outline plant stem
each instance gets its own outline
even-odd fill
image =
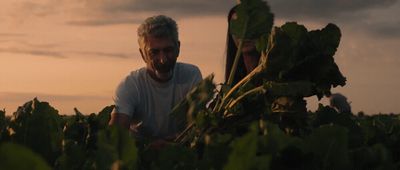
[[[237,89],[238,89],[244,84],[252,80],[253,76],[257,74],[262,71],[262,65],[258,65],[252,72],[245,76],[245,78],[244,78],[236,84],[233,88],[228,91],[226,95],[224,95],[219,106],[217,111],[220,111],[222,109],[226,102],[228,98],[232,96]]]
[[[250,17],[246,16],[244,25],[244,29],[242,31],[241,36],[239,42],[239,47],[238,45],[237,49],[233,65],[232,66],[229,77],[227,83],[228,86],[231,86],[232,83],[236,72],[240,56],[241,56],[241,50],[243,46],[243,41],[245,38],[245,37],[247,30],[249,18]]]
[[[261,86],[259,86],[248,91],[242,95],[238,97],[231,102],[229,102],[229,104],[225,109],[224,116],[226,116],[228,112],[229,108],[231,108],[239,102],[249,95],[260,92],[265,93],[266,91],[266,90],[262,84]]]
[[[175,138],[174,142],[178,142],[190,129],[194,127],[195,123],[193,121],[192,123],[188,125],[186,129]]]

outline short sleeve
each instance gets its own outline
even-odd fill
[[[192,77],[193,75],[193,80],[192,87],[196,86],[199,82],[201,82],[203,78],[202,77],[201,71],[200,71],[198,67],[194,66],[193,74]]]
[[[127,78],[120,82],[115,92],[114,99],[115,108],[114,113],[117,113],[126,114],[131,117],[135,111],[138,101],[138,91],[137,86],[128,76]]]

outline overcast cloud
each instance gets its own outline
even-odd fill
[[[74,16],[65,19],[65,24],[76,26],[103,26],[121,24],[135,24],[139,23],[145,18],[150,15],[159,14],[164,14],[169,15],[177,19],[186,17],[201,16],[213,16],[211,15],[225,16],[229,10],[237,2],[234,0],[173,0],[102,0],[88,0],[84,1],[76,0],[61,0],[57,1],[49,0],[44,0],[40,2],[24,2],[17,5],[20,10],[13,15],[25,15],[21,18],[29,18],[33,16],[40,17],[44,17],[66,13]],[[269,0],[268,2],[277,19],[292,21],[308,21],[326,23],[332,22],[340,25],[344,25],[349,29],[355,29],[364,31],[366,33],[389,38],[400,37],[400,23],[397,18],[400,14],[400,0]],[[25,11],[20,14],[19,11]]]
[[[113,14],[114,13],[129,13],[152,12],[163,13],[181,15],[187,16],[210,15],[216,15],[225,14],[235,3],[235,1],[227,0],[184,0],[186,1],[180,0],[122,0],[104,0],[100,2],[100,4],[98,0],[87,0],[86,7],[101,11],[105,13]]]
[[[38,97],[40,101],[41,100],[53,100],[55,99],[63,101],[67,101],[86,100],[91,99],[104,100],[108,100],[111,98],[109,97],[102,96],[84,95],[66,95],[54,94],[34,93],[30,93],[10,92],[0,92],[0,99],[5,101],[10,102],[26,101],[31,100],[35,97]]]
[[[346,25],[347,29],[355,29],[364,31],[369,34],[391,38],[400,36],[400,23],[397,18],[400,14],[400,0],[270,0],[269,3],[273,12],[278,19],[289,20],[301,20],[326,23],[332,22],[341,25]],[[77,22],[70,22],[70,24],[78,25],[93,26],[115,24],[136,23],[141,21],[142,19],[133,20],[129,18],[137,14],[145,12],[150,13],[160,13],[180,17],[219,15],[226,15],[229,10],[235,3],[235,1],[221,0],[204,0],[206,1],[190,0],[185,1],[177,0],[105,0],[100,2],[96,0],[88,0],[84,6],[105,19],[97,18],[97,20],[93,20]],[[103,17],[105,16],[114,16],[112,17]]]
[[[98,18],[92,19],[79,20],[67,21],[68,26],[69,25],[80,26],[104,26],[108,25],[127,24],[137,24],[143,21],[140,19],[129,17],[131,18],[127,17],[125,18],[116,18],[102,19]]]
[[[394,5],[399,0],[272,0],[268,1],[271,6],[272,10],[277,16],[284,17],[293,17],[300,16],[312,19],[325,18],[332,18],[343,17],[340,19],[347,19],[351,16],[359,17],[360,16],[365,16],[368,10],[377,9],[384,9]]]
[[[128,59],[138,54],[115,53],[106,52],[92,51],[62,51],[52,50],[28,48],[19,48],[11,47],[9,48],[0,48],[0,54],[3,53],[20,54],[24,54],[38,56],[55,58],[64,59],[74,57],[102,57],[120,59]]]
[[[346,28],[345,29],[359,32],[363,32],[377,36],[383,36],[383,38],[387,38],[400,37],[400,23],[398,17],[400,14],[400,0],[318,0],[271,0],[269,2],[272,10],[277,18],[289,20],[299,20],[326,23],[332,22]]]
[[[51,51],[47,50],[31,49],[12,48],[11,48],[0,48],[0,53],[8,53],[25,54],[37,56],[41,56],[57,58],[65,58],[67,57],[63,54],[59,52]]]

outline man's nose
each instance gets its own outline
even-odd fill
[[[160,63],[166,63],[167,59],[167,55],[162,49],[159,54],[159,59]]]

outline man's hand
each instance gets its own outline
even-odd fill
[[[179,134],[174,134],[176,135],[171,135],[166,137],[163,139],[159,139],[154,141],[149,144],[149,148],[157,150],[163,149],[166,145],[171,144],[172,144],[174,140],[177,136]]]
[[[129,129],[130,127],[130,118],[127,114],[119,113],[112,113],[111,116],[111,118],[109,122],[109,125],[117,125],[122,127],[126,129]]]
[[[156,150],[159,150],[165,147],[168,143],[166,140],[160,139],[155,141],[154,141],[149,144],[149,148]]]
[[[174,142],[174,141],[178,136],[180,134],[173,134],[175,135],[171,135],[164,138],[166,141],[170,142]]]

